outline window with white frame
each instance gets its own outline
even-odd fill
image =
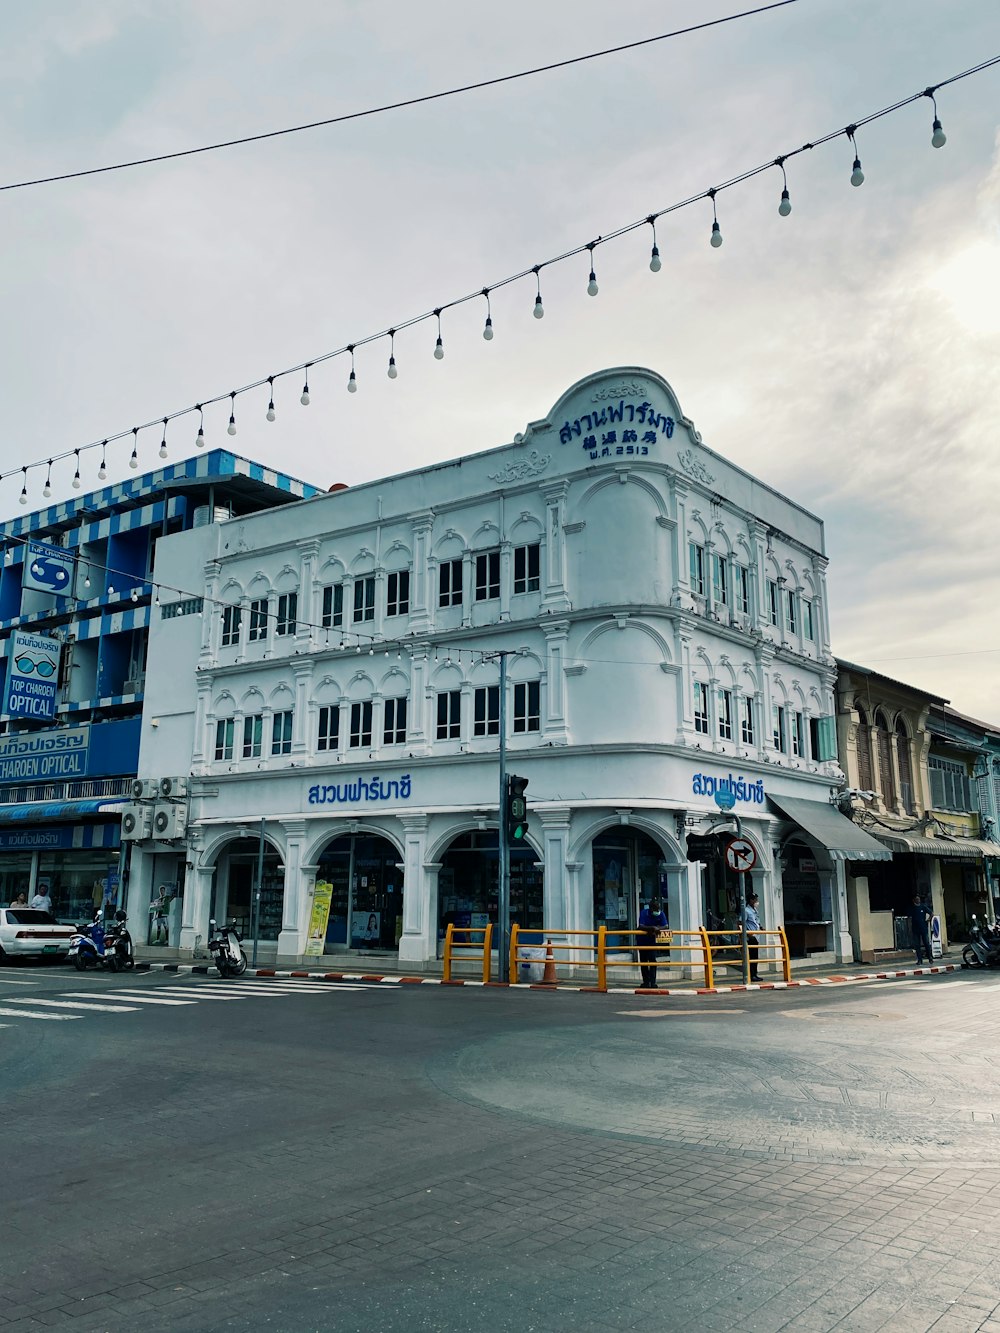
[[[292,745],[293,715],[292,710],[282,710],[272,714],[271,755],[283,755],[290,754]]]
[[[739,613],[749,616],[750,610],[750,572],[747,566],[738,564],[734,567],[735,577],[735,586],[736,608]]]
[[[214,754],[215,760],[231,760],[233,755],[235,724],[234,719],[217,719]]]
[[[744,745],[755,746],[754,703],[753,696],[747,695],[741,699],[741,739]]]
[[[249,613],[248,640],[253,641],[266,640],[268,627],[268,601],[266,597],[254,599],[250,602]]]
[[[239,644],[242,613],[240,607],[236,605],[225,606],[222,613],[221,644],[222,648]]]
[[[437,714],[436,735],[437,739],[460,739],[461,694],[459,690],[437,692]]]
[[[475,562],[475,601],[498,599],[500,595],[500,550],[496,549],[476,554]]]
[[[461,558],[442,561],[439,567],[439,607],[461,605],[463,594],[463,562]]]
[[[813,602],[802,598],[801,605],[802,612],[803,632],[805,639],[811,641],[815,641],[814,616],[814,609]]]
[[[694,726],[696,732],[707,735],[709,731],[708,688],[703,682],[695,681],[693,688],[694,716]]]
[[[540,681],[515,682],[513,693],[514,712],[513,723],[514,734],[540,731]]]
[[[780,589],[778,583],[774,580],[769,579],[767,582],[768,594],[768,609],[769,621],[772,626],[776,627],[780,627]]]
[[[706,594],[705,548],[697,543],[689,542],[689,566],[691,590],[693,594],[704,597]]]
[[[263,719],[263,713],[246,714],[243,719],[242,758],[260,758],[262,753]]]
[[[276,635],[281,636],[295,635],[296,629],[297,607],[297,592],[290,592],[279,595],[277,602],[277,609],[275,631]]]
[[[787,588],[784,592],[784,626],[787,632],[793,634],[797,633],[797,611],[796,604],[797,600],[795,591]]]
[[[405,615],[409,613],[410,596],[410,574],[409,570],[390,572],[387,577],[387,593],[386,612],[387,616],[394,616]]]
[[[321,616],[321,623],[323,628],[335,628],[343,625],[343,583],[325,585],[322,589]]]
[[[774,750],[787,754],[787,710],[784,705],[772,704],[773,731],[772,742]]]
[[[351,708],[349,743],[350,748],[363,748],[372,746],[373,706],[371,701],[352,703]]]
[[[389,745],[405,743],[407,728],[407,696],[392,697],[385,700],[384,709],[383,743]]]
[[[354,585],[354,600],[353,621],[356,623],[374,620],[375,610],[375,578],[373,575],[356,579]]]
[[[499,735],[499,706],[500,698],[499,685],[476,687],[474,694],[474,706],[473,735],[478,737]]]
[[[711,561],[712,567],[713,599],[716,603],[727,607],[730,601],[729,590],[729,569],[726,556],[713,552]]]
[[[515,546],[513,553],[514,564],[513,593],[517,594],[538,591],[540,586],[540,544],[536,542],[531,544]]]
[[[806,757],[805,720],[803,713],[798,710],[790,714],[790,728],[791,754],[796,757]]]
[[[340,709],[338,705],[324,705],[319,708],[318,717],[317,750],[322,752],[335,751],[339,750],[339,739]]]
[[[733,740],[733,691],[723,688],[719,690],[718,699],[719,714],[718,721],[719,735],[722,740]]]

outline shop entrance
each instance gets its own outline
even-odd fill
[[[740,927],[740,888],[739,875],[730,869],[725,859],[725,847],[733,833],[720,833],[697,839],[696,850],[692,851],[692,841],[689,835],[688,850],[689,859],[695,858],[702,863],[702,882],[704,907],[703,924],[707,930],[732,930]],[[747,875],[746,891],[750,892],[752,885]]]
[[[240,839],[226,845],[217,862],[224,872],[216,876],[217,885],[221,879],[225,887],[222,893],[214,892],[211,913],[220,921],[235,921],[237,930],[247,939],[253,938],[252,908],[259,853],[257,842]],[[256,933],[258,941],[277,941],[282,923],[284,887],[284,867],[277,851],[266,842],[263,863],[263,873]]]
[[[318,859],[317,881],[327,880],[332,886],[331,905],[324,952],[336,952],[348,949],[397,950],[403,927],[403,875],[398,866],[400,853],[394,845],[381,836],[356,834],[338,837],[328,844]]]
[[[667,911],[667,882],[662,851],[653,839],[639,830],[620,826],[598,836],[592,843],[594,914],[594,929],[604,925],[611,931],[618,930],[627,931],[636,929],[640,910],[654,898],[659,898]]]
[[[783,848],[782,892],[784,908],[784,926],[791,956],[800,958],[830,950],[832,946],[833,919],[829,877],[824,875],[825,885],[819,875],[815,852],[806,845],[790,842]]]
[[[438,940],[443,941],[447,925],[479,927],[498,922],[499,839],[496,829],[464,834],[454,840],[442,858],[438,881]],[[510,922],[524,929],[540,929],[543,925],[543,871],[536,863],[537,853],[529,846],[510,848]]]

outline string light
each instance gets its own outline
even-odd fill
[[[589,253],[590,261],[590,268],[587,292],[592,297],[597,295],[599,291],[599,287],[597,281],[594,266],[593,252],[597,242],[588,243],[587,249]]]
[[[265,418],[269,422],[273,422],[276,418],[273,396],[273,391],[274,375],[268,377],[269,395],[269,400]]]
[[[355,348],[353,344],[348,347],[351,357],[351,368],[347,388],[350,393],[357,393],[357,384],[354,360],[354,354]]]
[[[102,450],[100,466],[98,472],[98,478],[101,480],[107,480],[106,454],[107,440],[103,440],[101,446]]]
[[[924,92],[924,96],[929,97],[932,102],[934,114],[933,118],[931,143],[934,148],[940,148],[946,145],[947,138],[938,115],[935,95],[936,89],[929,86]]]
[[[131,600],[133,604],[138,602],[139,591],[137,587],[133,587],[131,594]]]
[[[654,215],[650,215],[647,220],[652,230],[652,235],[653,239],[649,269],[654,273],[658,273],[662,267],[659,249],[657,243],[655,224],[656,219]]]
[[[158,452],[161,459],[166,459],[168,455],[166,436],[168,422],[169,418],[163,417],[163,433],[160,447]]]
[[[541,265],[536,265],[531,269],[536,278],[536,296],[533,311],[534,318],[538,319],[542,319],[545,313],[540,290],[540,275]]]
[[[27,505],[28,501],[28,497],[26,484],[27,478],[27,467],[22,467],[23,481],[22,488],[18,502],[22,505]]]
[[[444,352],[441,325],[441,308],[436,308],[433,312],[437,320],[437,338],[433,354],[435,359],[440,360],[444,359]]]
[[[395,329],[389,329],[390,347],[390,353],[387,370],[387,377],[390,379],[397,379],[398,372],[394,355],[394,343]]]
[[[778,214],[783,217],[787,217],[791,213],[792,209],[787,183],[787,179],[784,166],[785,158],[784,156],[775,159],[775,165],[779,166],[782,173],[783,187],[778,208]]]
[[[235,403],[236,391],[231,391],[230,395],[231,405],[231,412],[227,429],[227,434],[232,437],[237,435],[237,428],[235,418]]]
[[[857,129],[857,125],[851,125],[846,128],[845,132],[851,143],[855,153],[851,178],[850,178],[852,186],[859,187],[864,183],[865,177],[863,172],[855,138],[855,134]]]
[[[719,248],[723,243],[723,239],[717,216],[716,205],[716,199],[717,189],[713,187],[707,193],[707,197],[711,200],[713,209],[713,222],[710,243],[713,248]]]
[[[305,380],[302,392],[300,398],[300,403],[304,406],[310,405],[310,396],[308,378],[308,372],[312,365],[305,366]]]
[[[80,452],[78,448],[75,452],[75,472],[72,481],[72,488],[78,490],[81,488],[80,459]]]
[[[202,404],[196,404],[196,410],[200,413],[199,421],[199,425],[195,443],[198,448],[203,448],[205,445],[204,422],[204,414]]]
[[[130,457],[129,464],[130,469],[134,470],[138,468],[137,441],[139,431],[139,427],[133,427],[132,431],[133,439],[133,449]]]
[[[51,474],[52,460],[49,458],[47,465],[47,470],[46,479],[42,491],[43,498],[48,498],[52,495],[51,480]]]
[[[486,300],[487,308],[487,312],[482,336],[484,340],[491,341],[494,336],[493,324],[491,315],[490,296],[489,288],[483,288],[482,294]]]

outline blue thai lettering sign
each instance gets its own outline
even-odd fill
[[[367,780],[360,778],[342,783],[313,785],[308,792],[308,803],[312,805],[335,804],[354,804],[362,802],[397,800],[409,800],[411,795],[411,778],[408,773],[398,778],[384,782],[377,776]]]
[[[563,444],[577,442],[593,461],[602,458],[648,455],[651,447],[656,445],[661,435],[668,440],[672,438],[676,423],[672,417],[656,411],[647,400],[635,405],[620,397],[578,418],[566,421],[560,431],[560,440]]]
[[[90,741],[90,725],[42,732],[7,735],[0,737],[0,782],[32,782],[79,778],[87,773]]]
[[[22,584],[23,589],[67,595],[71,586],[74,558],[69,551],[42,542],[28,541],[23,569]]]
[[[0,850],[19,850],[28,851],[67,848],[71,847],[73,842],[73,826],[56,826],[58,827],[0,831]]]
[[[3,712],[13,717],[41,720],[51,719],[55,713],[62,642],[48,636],[16,631],[10,637],[8,649],[8,669],[4,699]]]
[[[728,790],[737,802],[763,804],[765,797],[763,779],[751,780],[741,775],[736,777],[731,773],[717,777],[709,774],[695,773],[692,780],[692,793],[699,796],[714,797],[722,790]]]

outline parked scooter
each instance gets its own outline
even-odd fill
[[[115,912],[114,924],[109,927],[105,934],[104,947],[105,963],[109,970],[114,971],[133,969],[135,965],[133,940],[126,926],[127,914],[121,909]]]
[[[242,937],[235,927],[235,923],[218,927],[214,918],[210,923],[211,934],[208,943],[208,947],[221,977],[239,976],[245,972],[247,965],[247,957],[241,946]]]
[[[964,946],[962,956],[962,967],[987,967],[1000,966],[1000,941],[988,925],[985,932],[980,928],[975,914],[973,914],[969,943]]]
[[[92,966],[96,967],[108,965],[106,949],[106,934],[103,921],[103,911],[98,908],[90,925],[82,925],[78,927],[78,932],[71,938],[67,957],[72,960],[78,971],[83,971]]]

